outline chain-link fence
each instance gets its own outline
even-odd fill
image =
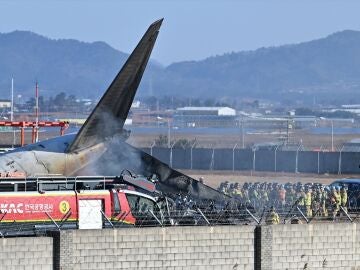
[[[290,183],[282,184],[265,182],[261,183],[234,183],[222,182],[217,190],[228,195],[216,200],[206,199],[200,199],[189,193],[160,193],[155,190],[155,184],[143,177],[133,175],[126,171],[119,177],[105,177],[96,176],[61,178],[7,179],[0,181],[1,186],[0,199],[0,236],[7,237],[24,235],[45,234],[52,230],[118,228],[129,226],[141,227],[150,226],[209,226],[223,225],[297,223],[324,222],[357,222],[360,211],[360,182],[353,180],[343,180],[335,182],[329,186],[318,183]]]
[[[233,148],[173,148],[175,147],[165,148],[153,147],[142,149],[154,157],[171,166],[178,169],[220,170],[247,171],[289,172],[294,173],[313,173],[322,174],[326,173],[337,174],[353,174],[360,173],[360,151],[348,151],[343,147],[334,149],[333,151],[320,147],[316,150],[307,148],[302,145],[287,145],[267,147],[239,148],[235,144]]]
[[[167,211],[161,213],[153,211],[124,213],[119,217],[115,218],[109,218],[102,212],[102,219],[101,228],[147,227],[160,226],[206,226],[229,225],[252,225],[313,223],[324,222],[349,222],[353,223],[359,221],[360,211],[352,209],[350,210],[340,206],[338,209],[334,207],[319,208],[309,210],[306,206],[294,205],[274,208],[268,207],[254,209],[250,204],[249,206],[242,206],[237,209],[201,209],[197,207]],[[64,219],[55,221],[49,215],[47,220],[26,222],[19,221],[14,220],[10,222],[0,222],[0,237],[6,237],[37,235],[44,235],[51,231],[57,231],[71,229],[79,229],[79,220],[68,220],[64,214]],[[129,223],[125,220],[128,215],[136,217],[133,223]],[[274,220],[274,212],[278,216]]]

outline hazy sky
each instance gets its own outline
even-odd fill
[[[251,50],[262,47],[305,41],[325,36],[331,33],[346,29],[360,30],[360,1],[342,0],[309,0],[295,1],[289,0],[277,1],[267,0],[263,1],[255,0],[242,1],[188,0],[177,1],[173,0],[152,1],[148,0],[141,1],[81,0],[66,0],[62,1],[42,0],[0,0],[0,32],[9,32],[15,30],[29,30],[53,38],[72,38],[84,41],[104,41],[117,49],[126,52],[130,52],[151,22],[162,17],[166,18],[152,57],[162,63],[167,64],[176,61],[201,59],[214,55],[232,51]]]

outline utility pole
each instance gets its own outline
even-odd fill
[[[241,129],[242,143],[242,149],[246,148],[245,147],[245,143],[244,139],[245,141],[244,134],[244,120],[242,115],[241,122]]]
[[[12,77],[11,82],[11,112],[10,117],[11,123],[14,119],[13,120],[14,112],[14,80]],[[12,130],[13,128],[13,137],[12,148],[14,148],[15,144],[15,131],[13,126]]]
[[[331,147],[333,153],[334,150],[334,130],[333,119],[331,119]]]
[[[171,133],[170,124],[170,120],[169,117],[167,122],[168,126],[168,148],[172,147],[171,146]]]
[[[35,115],[36,119],[35,122],[36,120],[35,127],[35,142],[38,142],[38,137],[39,115],[39,105],[38,100],[39,102],[38,95],[38,83],[36,80],[35,98],[36,102],[35,109]]]
[[[11,82],[11,109],[10,120],[13,121],[14,105],[14,81],[12,77]]]
[[[290,144],[289,143],[289,116],[287,119],[287,128],[286,131],[287,129],[286,135],[287,133],[286,138],[286,145]]]

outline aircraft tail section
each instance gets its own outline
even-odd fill
[[[130,56],[105,93],[80,130],[71,145],[67,148],[66,152],[76,152],[102,142],[116,134],[121,134],[123,131],[123,126],[126,119],[138,87],[156,40],[163,18],[150,25],[150,26]]]

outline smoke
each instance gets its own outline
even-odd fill
[[[142,170],[142,162],[140,153],[132,149],[125,141],[129,137],[129,132],[123,128],[124,120],[117,118],[110,112],[104,110],[95,116],[95,121],[94,130],[91,130],[92,136],[95,142],[105,141],[106,149],[104,153],[99,158],[92,162],[83,169],[81,171],[82,174],[100,175],[119,175],[125,169],[132,170],[139,174]]]
[[[130,148],[130,146],[123,141],[119,140],[112,140],[108,145],[107,150],[102,156],[99,160],[94,163],[94,168],[97,174],[102,175],[118,175],[125,169],[132,171],[139,174],[143,171],[143,163],[140,154]]]
[[[96,125],[102,129],[97,131],[101,136],[108,135],[106,139],[106,150],[102,156],[91,164],[86,169],[86,173],[90,172],[94,175],[119,175],[124,170],[129,170],[135,173],[148,177],[156,174],[159,180],[157,188],[172,198],[179,193],[191,195],[194,199],[201,200],[205,199],[224,202],[230,199],[221,193],[171,168],[166,164],[146,153],[130,145],[125,142],[128,134],[124,131],[122,122],[108,113],[101,114],[101,125]]]

